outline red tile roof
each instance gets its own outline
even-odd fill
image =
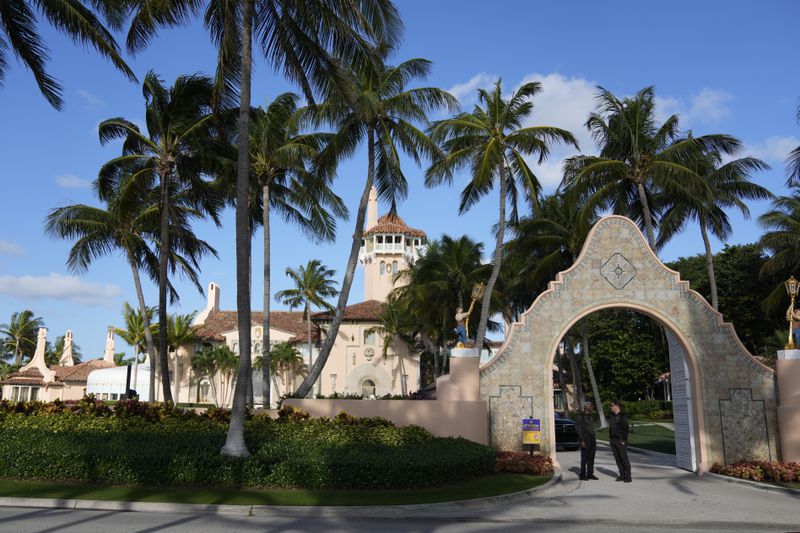
[[[363,302],[351,305],[346,307],[344,313],[344,320],[357,321],[364,321],[377,322],[384,304],[376,300],[368,300]],[[312,316],[313,321],[331,321],[333,317],[333,312],[325,312],[317,313]]]
[[[224,341],[224,332],[234,331],[238,329],[238,313],[234,311],[218,311],[210,314],[203,325],[198,326],[195,330],[195,334],[202,340]],[[307,342],[307,326],[303,318],[303,312],[285,311],[270,311],[270,328],[281,330],[292,334],[291,342]],[[256,326],[263,324],[263,313],[255,310],[251,315],[251,325]],[[319,337],[318,328],[312,323],[312,341]]]
[[[1,382],[4,385],[14,385],[45,386],[54,387],[62,386],[66,383],[85,383],[90,373],[95,370],[106,368],[114,367],[114,363],[108,363],[99,358],[71,366],[53,366],[49,368],[55,372],[55,379],[53,382],[45,383],[42,375],[38,369],[33,368],[22,371],[11,373],[7,379]]]
[[[391,212],[379,218],[376,225],[368,229],[364,233],[365,236],[382,233],[398,233],[414,237],[426,238],[426,234],[421,230],[409,227],[399,215]]]

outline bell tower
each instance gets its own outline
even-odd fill
[[[394,288],[406,283],[402,280],[396,279],[396,275],[426,252],[427,238],[423,231],[409,227],[397,213],[392,211],[378,218],[377,192],[374,186],[370,193],[367,211],[367,219],[358,260],[365,268],[365,300],[376,300],[384,302]]]

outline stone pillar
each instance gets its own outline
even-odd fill
[[[55,372],[47,367],[45,359],[45,354],[47,338],[47,328],[39,328],[38,333],[36,349],[34,355],[29,363],[21,368],[20,371],[35,369],[41,373],[43,381],[47,383],[54,381],[55,377]]]
[[[464,401],[480,401],[479,368],[479,352],[472,348],[452,348],[450,358],[450,373],[437,379],[437,400]]]
[[[781,447],[781,458],[783,462],[800,461],[800,349],[793,350],[781,350],[777,352],[778,356],[775,369],[777,382],[778,396],[777,414]]]
[[[106,342],[104,356],[103,361],[113,364],[115,363],[114,357],[115,351],[114,335],[114,331],[113,327],[109,326],[107,332]]]

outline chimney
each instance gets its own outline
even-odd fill
[[[36,348],[35,353],[30,362],[19,370],[22,371],[32,369],[36,369],[42,374],[44,382],[53,382],[55,377],[55,372],[49,369],[46,364],[45,357],[45,353],[47,338],[47,328],[39,328]]]
[[[377,191],[375,187],[373,186],[370,191],[367,210],[367,216],[365,228],[364,227],[365,231],[371,228],[377,224],[378,220],[378,206]]]
[[[208,295],[206,308],[196,316],[192,323],[195,326],[204,324],[210,315],[220,310],[220,286],[214,282],[210,282],[208,288]]]
[[[67,330],[64,338],[64,342],[63,351],[61,356],[59,360],[59,366],[74,366],[73,351],[73,334],[71,330]]]
[[[115,352],[114,339],[114,332],[113,327],[109,326],[107,332],[105,351],[103,361],[105,362],[114,364],[114,356]]]

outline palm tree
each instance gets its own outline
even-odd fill
[[[405,346],[411,355],[416,351],[416,339],[417,327],[412,315],[396,296],[390,295],[378,316],[379,325],[369,328],[366,332],[379,334],[383,341],[382,355],[383,359],[388,359],[390,347],[394,349],[397,356],[397,347]],[[398,356],[398,370],[401,377],[401,391],[403,395],[408,395],[408,387],[402,376],[406,375],[403,356]]]
[[[270,351],[270,372],[273,376],[280,375],[285,386],[285,390],[287,394],[294,389],[294,383],[297,376],[305,376],[308,368],[303,362],[302,357],[296,348],[287,342],[281,342],[272,347]],[[259,369],[263,364],[263,357],[258,357],[254,365]],[[278,390],[277,383],[275,383],[276,391]]]
[[[491,92],[479,88],[479,102],[470,113],[463,112],[451,118],[435,122],[430,130],[432,138],[443,145],[446,155],[435,162],[426,173],[426,187],[452,182],[453,172],[465,168],[471,168],[472,179],[462,192],[459,213],[467,211],[494,188],[496,180],[499,188],[499,217],[492,271],[482,301],[480,318],[475,346],[482,348],[489,315],[490,300],[501,268],[506,219],[506,204],[511,201],[511,221],[517,221],[518,185],[535,210],[541,187],[538,179],[525,161],[525,156],[537,156],[539,164],[548,156],[552,142],[565,142],[577,146],[577,142],[569,131],[549,126],[522,127],[524,122],[533,110],[532,97],[542,89],[538,82],[526,83],[514,92],[508,100],[503,99],[500,79]]]
[[[276,300],[290,307],[290,309],[303,308],[303,317],[307,325],[308,361],[308,368],[312,367],[312,356],[311,311],[315,308],[330,311],[334,309],[325,299],[336,297],[338,292],[334,286],[338,283],[331,278],[335,275],[335,271],[326,267],[318,260],[314,259],[309,261],[305,266],[301,265],[298,269],[286,268],[286,275],[294,282],[294,288],[277,292],[275,296]]]
[[[744,200],[760,200],[774,198],[773,194],[765,188],[750,181],[750,173],[769,169],[768,165],[759,159],[748,157],[737,159],[723,164],[721,155],[717,151],[699,157],[690,168],[703,177],[712,194],[707,196],[703,191],[698,191],[694,194],[684,194],[679,190],[669,196],[667,200],[669,206],[662,215],[656,245],[661,248],[676,235],[682,231],[690,220],[697,220],[705,247],[706,261],[713,308],[719,309],[718,297],[709,232],[723,242],[731,236],[733,230],[725,210],[731,207],[738,208],[745,219],[749,219],[750,211]]]
[[[398,274],[398,278],[405,280],[408,284],[395,289],[394,293],[402,303],[408,314],[412,316],[423,334],[438,340],[440,356],[434,355],[435,376],[440,375],[446,365],[447,342],[452,336],[452,332],[455,325],[453,310],[457,307],[465,307],[464,303],[470,299],[472,287],[479,283],[485,283],[489,275],[489,267],[481,263],[483,245],[472,240],[466,235],[456,238],[444,234],[440,239],[429,242],[426,253],[407,269]]]
[[[154,72],[149,71],[142,86],[146,105],[147,134],[141,132],[136,124],[120,117],[105,120],[98,126],[101,144],[117,139],[124,139],[123,154],[107,163],[101,168],[98,179],[101,198],[121,173],[130,174],[132,180],[149,185],[156,181],[160,192],[159,207],[160,218],[158,283],[159,287],[159,369],[162,379],[162,387],[165,401],[172,401],[169,383],[169,370],[167,358],[167,301],[169,258],[172,248],[171,214],[174,210],[171,204],[172,193],[179,191],[202,212],[210,215],[219,223],[216,217],[222,202],[208,186],[208,182],[203,177],[203,171],[208,168],[208,143],[211,136],[211,108],[213,83],[209,78],[198,75],[178,77],[173,86],[168,89]]]
[[[4,352],[14,356],[14,364],[18,366],[22,364],[24,358],[31,358],[34,354],[37,342],[39,328],[44,327],[44,320],[40,317],[35,317],[33,312],[27,309],[20,312],[16,312],[12,313],[9,323],[4,324],[0,324],[0,335],[4,336],[2,343]]]
[[[794,187],[800,184],[800,145],[790,152],[786,162],[788,178],[786,183],[787,187]],[[800,124],[800,105],[799,103],[796,114],[796,119]]]
[[[191,357],[192,368],[197,376],[207,377],[211,383],[215,398],[215,406],[227,405],[233,382],[234,372],[238,365],[238,357],[226,344],[206,345]],[[221,391],[217,390],[217,381],[219,381]]]
[[[424,59],[412,59],[395,66],[384,64],[388,48],[382,46],[375,61],[362,64],[350,76],[349,92],[333,85],[324,102],[309,110],[307,120],[316,126],[325,123],[333,126],[335,133],[319,158],[318,171],[331,172],[342,157],[350,156],[363,142],[367,143],[368,165],[367,174],[357,213],[352,243],[339,297],[329,331],[317,359],[296,393],[302,397],[308,394],[314,382],[318,379],[333,346],[341,324],[353,279],[364,228],[364,219],[370,191],[375,181],[380,195],[391,202],[394,210],[397,201],[407,195],[407,182],[401,167],[400,152],[406,152],[418,165],[423,157],[432,158],[438,153],[438,148],[413,122],[427,123],[427,114],[442,107],[454,109],[457,104],[452,96],[437,88],[405,89],[411,79],[427,77],[431,63]]]
[[[159,260],[154,249],[159,247],[159,212],[156,194],[145,184],[131,177],[119,176],[116,182],[106,185],[102,195],[105,208],[79,204],[52,209],[45,221],[45,230],[49,235],[64,239],[74,239],[75,243],[68,254],[67,265],[72,272],[85,272],[94,260],[114,252],[120,252],[131,269],[141,317],[145,342],[151,365],[155,364],[155,348],[150,321],[152,310],[145,303],[140,276],[140,269],[144,269],[152,280],[158,280]],[[171,229],[174,235],[169,261],[172,271],[178,270],[198,287],[199,282],[196,270],[200,258],[207,253],[216,255],[215,250],[207,243],[197,238],[190,229],[190,220],[199,214],[185,205],[186,198],[174,195],[172,201]],[[154,372],[150,371],[150,400],[155,399]],[[168,289],[174,293],[172,286],[168,284]]]
[[[307,171],[307,167],[325,143],[327,135],[318,133],[310,134],[299,134],[295,119],[299,97],[292,93],[284,93],[279,95],[263,109],[258,108],[251,111],[250,157],[253,191],[251,201],[254,221],[262,225],[264,238],[263,291],[262,357],[267,358],[267,364],[262,366],[264,398],[270,399],[269,365],[270,269],[270,212],[275,209],[287,222],[295,223],[315,242],[335,240],[335,217],[347,217],[347,210],[342,200],[329,189],[329,180]]]
[[[730,154],[741,148],[739,141],[727,135],[716,135],[679,139],[679,115],[672,115],[661,124],[656,120],[654,87],[648,87],[637,92],[635,96],[620,99],[600,86],[596,98],[598,111],[589,115],[586,125],[600,148],[600,156],[577,156],[567,159],[564,166],[564,178],[562,184],[566,191],[583,197],[599,211],[610,209],[615,213],[629,216],[643,223],[650,247],[656,249],[651,195],[660,192],[667,194],[695,194],[700,191],[709,196],[713,193],[700,175],[689,167],[690,161],[704,153]]]
[[[114,25],[119,19],[119,14],[113,2],[98,1],[62,0],[43,1],[39,0],[5,0],[0,11],[0,86],[5,77],[8,66],[4,52],[10,48],[14,54],[32,73],[43,96],[55,109],[60,110],[63,104],[61,96],[62,88],[59,82],[48,74],[45,66],[49,56],[49,51],[39,32],[41,20],[45,20],[56,29],[68,37],[76,44],[93,47],[97,52],[108,59],[131,81],[136,81],[136,77],[120,56],[118,46],[112,35],[103,25],[99,17],[89,6],[94,7]]]
[[[140,355],[147,352],[148,343],[147,339],[149,336],[152,344],[152,336],[158,334],[158,325],[151,322],[156,311],[154,307],[146,307],[143,313],[141,309],[134,309],[126,302],[123,303],[123,316],[125,323],[125,329],[115,327],[113,331],[123,339],[126,343],[134,348],[134,364],[133,377],[131,385],[133,390],[137,390],[138,382],[138,366],[140,362]],[[154,383],[154,361],[150,360],[150,374],[153,378]]]
[[[250,239],[246,210],[249,185],[249,131],[251,96],[252,38],[256,38],[272,66],[300,85],[307,100],[314,102],[312,85],[325,90],[330,84],[343,85],[347,79],[338,67],[337,60],[345,64],[368,62],[371,55],[369,45],[376,42],[398,43],[402,32],[402,23],[396,9],[390,0],[280,0],[228,2],[220,0],[209,0],[204,20],[218,49],[215,103],[234,101],[233,93],[239,92],[238,146],[236,199],[237,298],[238,328],[241,346],[250,346]],[[127,40],[128,50],[143,49],[158,28],[182,24],[200,8],[202,3],[196,0],[143,0],[128,6],[134,14]],[[247,388],[251,375],[250,358],[244,356],[240,361],[239,377],[228,435],[221,453],[234,456],[249,456],[244,439],[244,416]]]
[[[762,266],[761,272],[762,276],[772,275],[780,279],[785,279],[800,270],[800,185],[794,185],[790,196],[780,196],[773,200],[770,209],[759,217],[759,225],[766,230],[759,243],[763,249],[771,254],[769,258]],[[767,308],[774,309],[785,296],[783,282],[777,285],[764,304]]]
[[[114,355],[114,364],[117,366],[127,366],[135,363],[136,359],[136,355],[132,358],[127,355],[126,353],[122,352],[115,352]]]

